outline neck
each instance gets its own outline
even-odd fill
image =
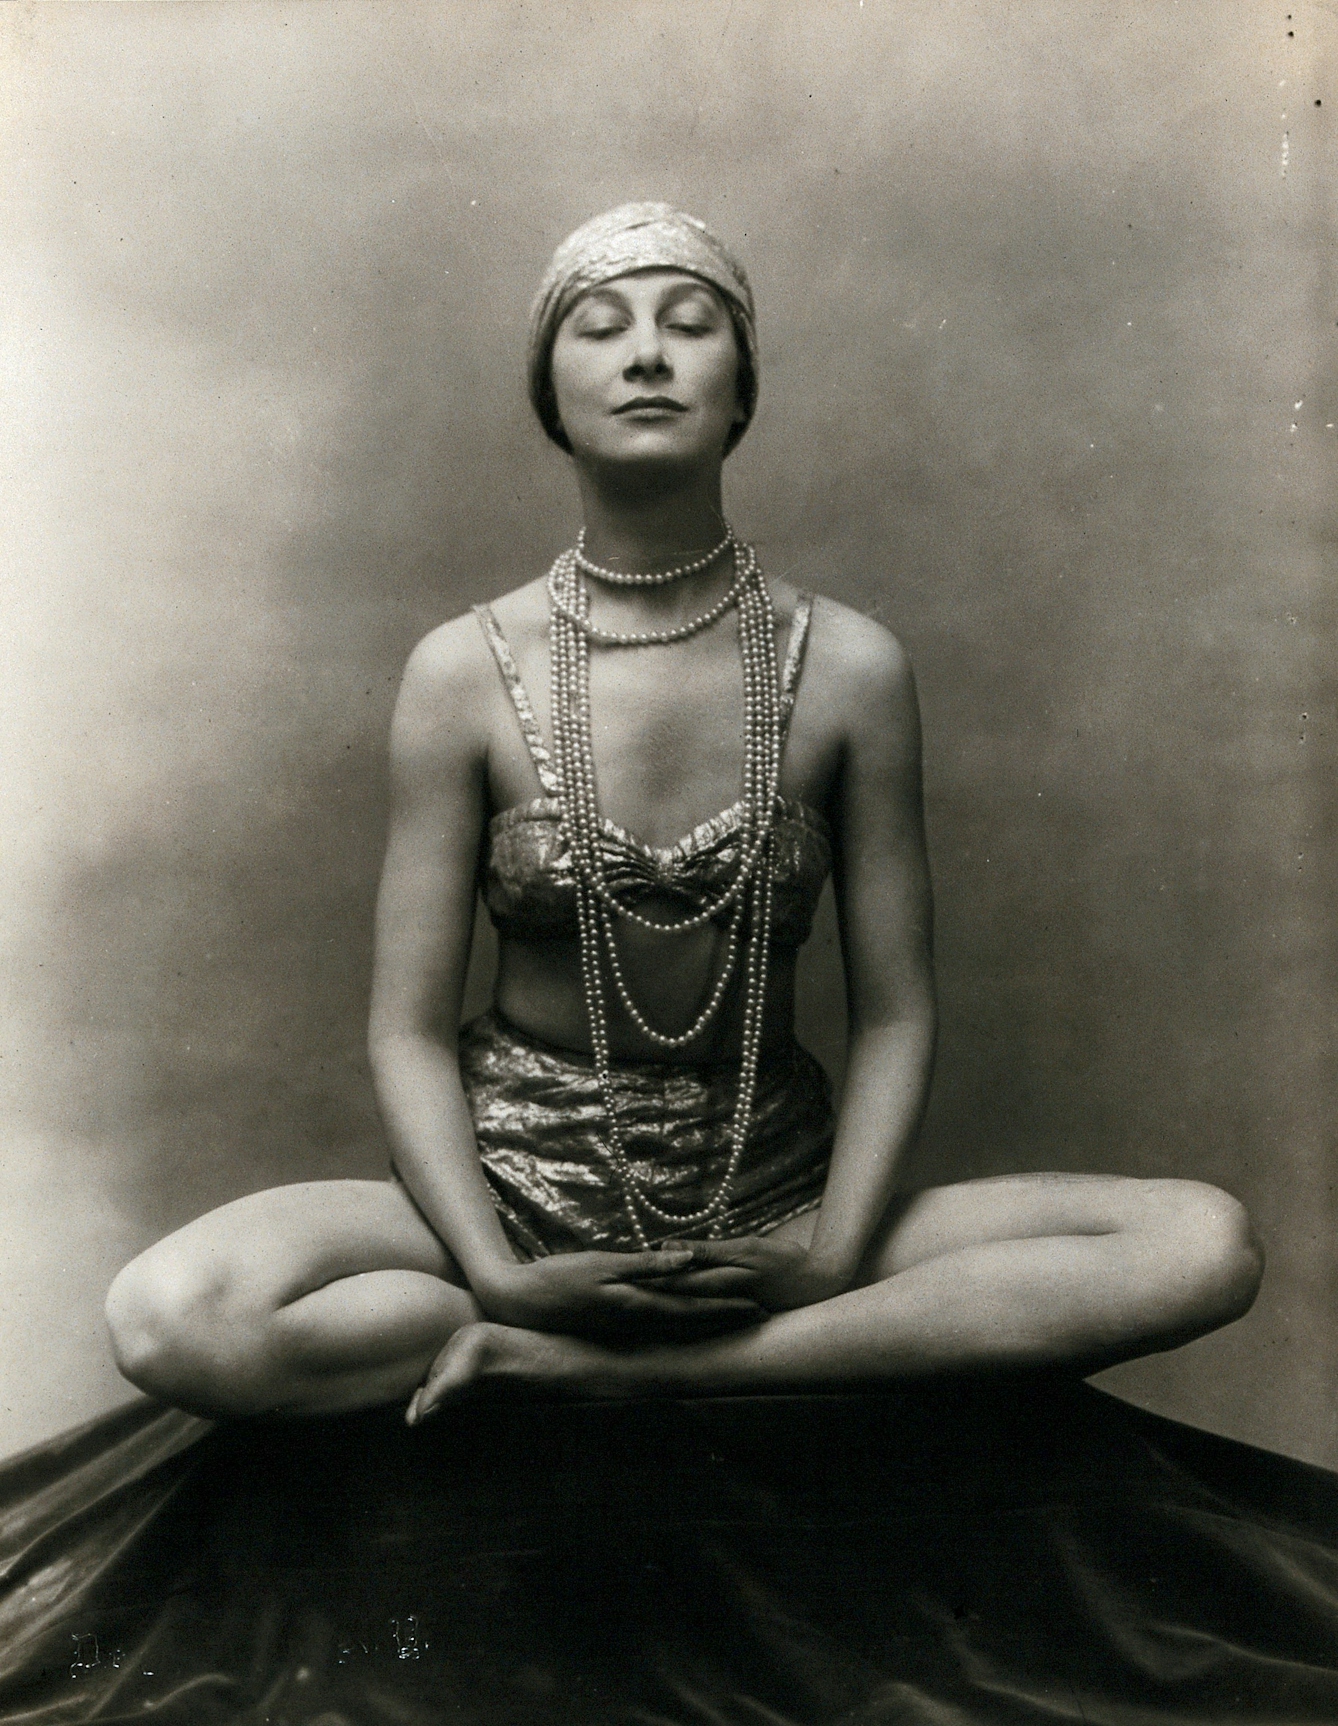
[[[712,470],[658,478],[660,483],[631,488],[623,481],[612,485],[605,475],[581,467],[578,472],[588,554],[594,562],[625,571],[651,571],[678,563],[719,543],[725,532],[719,465]]]

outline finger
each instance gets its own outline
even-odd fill
[[[668,1252],[658,1247],[629,1252],[594,1249],[567,1254],[560,1253],[538,1262],[622,1279],[659,1267],[690,1261],[691,1247],[685,1244]]]
[[[634,1293],[634,1298],[618,1302],[622,1311],[638,1316],[656,1315],[673,1318],[707,1318],[732,1315],[762,1314],[764,1310],[755,1300],[739,1297],[716,1297],[668,1294],[639,1288]]]
[[[662,1247],[636,1254],[610,1255],[612,1273],[618,1281],[635,1282],[679,1273],[692,1267],[697,1261],[695,1243],[685,1243],[672,1248]]]
[[[703,1269],[694,1269],[659,1279],[652,1284],[641,1282],[640,1287],[652,1286],[657,1290],[698,1296],[715,1295],[742,1295],[750,1293],[757,1285],[760,1274],[756,1268],[736,1265],[724,1265]]]
[[[765,1254],[768,1250],[767,1243],[758,1237],[745,1236],[726,1240],[704,1240],[682,1243],[682,1247],[691,1253],[691,1261],[694,1268],[720,1265],[751,1264],[759,1252]]]

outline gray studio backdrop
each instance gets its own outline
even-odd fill
[[[384,734],[404,655],[436,621],[539,572],[577,526],[566,465],[529,420],[520,377],[528,297],[552,244],[586,214],[633,196],[668,197],[719,225],[753,271],[763,336],[762,411],[728,472],[730,513],[772,569],[816,586],[894,626],[917,662],[927,729],[927,794],[939,913],[944,1040],[918,1181],[1049,1167],[1206,1176],[1250,1203],[1270,1253],[1265,1293],[1246,1322],[1107,1381],[1164,1412],[1336,1464],[1332,1167],[1327,1163],[1320,806],[1333,761],[1334,695],[1320,688],[1319,511],[1338,407],[1318,376],[1319,337],[1338,315],[1325,292],[1322,147],[1338,93],[1322,80],[1335,19],[1313,5],[883,0],[332,4],[332,0],[3,7],[5,594],[0,850],[5,862],[0,1447],[15,1449],[123,1398],[100,1327],[102,1289],[128,1255],[206,1207],[274,1182],[382,1171],[385,1154],[363,1052],[371,911],[385,816]],[[804,1035],[839,1068],[842,1011],[829,918],[805,972]]]

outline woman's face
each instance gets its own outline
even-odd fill
[[[616,278],[584,295],[562,321],[553,347],[551,373],[558,412],[575,456],[602,462],[664,462],[693,465],[704,460],[719,461],[732,428],[744,417],[737,388],[739,354],[732,321],[721,297],[705,282],[679,271],[655,269]]]

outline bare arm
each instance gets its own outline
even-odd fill
[[[516,1260],[496,1216],[479,1159],[458,1068],[457,1037],[473,922],[477,858],[485,815],[487,664],[469,618],[444,626],[417,647],[406,668],[391,731],[392,816],[376,917],[376,952],[369,1039],[372,1066],[399,1173],[433,1229],[451,1250],[471,1286],[479,1296]]]
[[[845,741],[839,789],[836,888],[850,1014],[847,1075],[828,1181],[808,1257],[810,1271],[829,1288],[848,1286],[889,1203],[903,1154],[915,1135],[927,1100],[936,1028],[932,951],[932,901],[922,816],[920,726],[912,670],[898,643],[878,626],[844,614],[840,648],[844,669]]]

